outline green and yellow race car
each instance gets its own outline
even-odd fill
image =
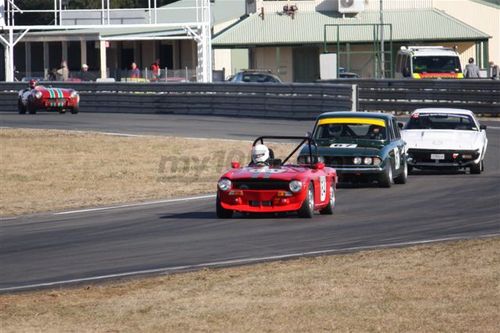
[[[335,168],[340,182],[377,181],[380,187],[390,187],[393,183],[402,184],[407,182],[408,168],[406,158],[406,142],[400,138],[400,125],[394,116],[388,114],[364,112],[352,112],[332,112],[321,114],[317,119],[313,130],[312,137],[316,143],[320,162],[324,162],[326,166]],[[298,157],[299,163],[307,163],[310,155],[304,147]]]

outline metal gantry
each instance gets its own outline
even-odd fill
[[[165,10],[171,10],[167,7],[157,7],[157,0],[148,1],[148,8],[135,8],[130,10],[144,13],[144,22],[119,24],[113,22],[113,14],[118,13],[124,9],[111,9],[109,0],[101,0],[101,8],[82,10],[68,10],[63,7],[63,0],[53,0],[53,9],[41,10],[24,10],[16,5],[14,0],[0,0],[0,27],[2,31],[0,35],[0,41],[4,47],[6,81],[10,82],[14,81],[14,46],[30,31],[45,31],[90,29],[117,28],[121,29],[130,28],[162,28],[166,30],[179,29],[185,32],[185,36],[170,36],[154,37],[154,39],[193,39],[197,44],[197,82],[212,82],[211,29],[212,25],[210,0],[196,0],[194,7],[184,7],[184,9],[195,11],[194,20],[178,23],[159,22],[158,13]],[[16,25],[15,20],[16,14],[33,13],[53,13],[53,24],[41,25]],[[76,11],[100,12],[100,20],[98,24],[92,22],[88,24],[80,23],[72,25],[64,25],[64,15]],[[136,40],[135,36],[130,38],[124,38],[121,40]],[[100,38],[100,42],[106,42],[105,38]],[[105,53],[105,49],[100,51]]]

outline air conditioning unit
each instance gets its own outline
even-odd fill
[[[364,9],[364,5],[365,0],[338,0],[338,11],[341,13],[355,13],[362,12]]]

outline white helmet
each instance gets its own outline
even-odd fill
[[[264,163],[268,160],[270,155],[269,153],[269,149],[265,145],[261,144],[256,144],[252,149],[252,159],[253,163],[257,164],[260,163]]]

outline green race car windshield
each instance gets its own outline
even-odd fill
[[[360,124],[352,123],[348,124],[346,123],[342,124],[336,123],[331,124],[324,124],[317,126],[314,136],[315,140],[319,146],[327,146],[333,143],[351,143],[363,141],[377,141],[386,140],[387,136],[386,128],[375,124]]]

